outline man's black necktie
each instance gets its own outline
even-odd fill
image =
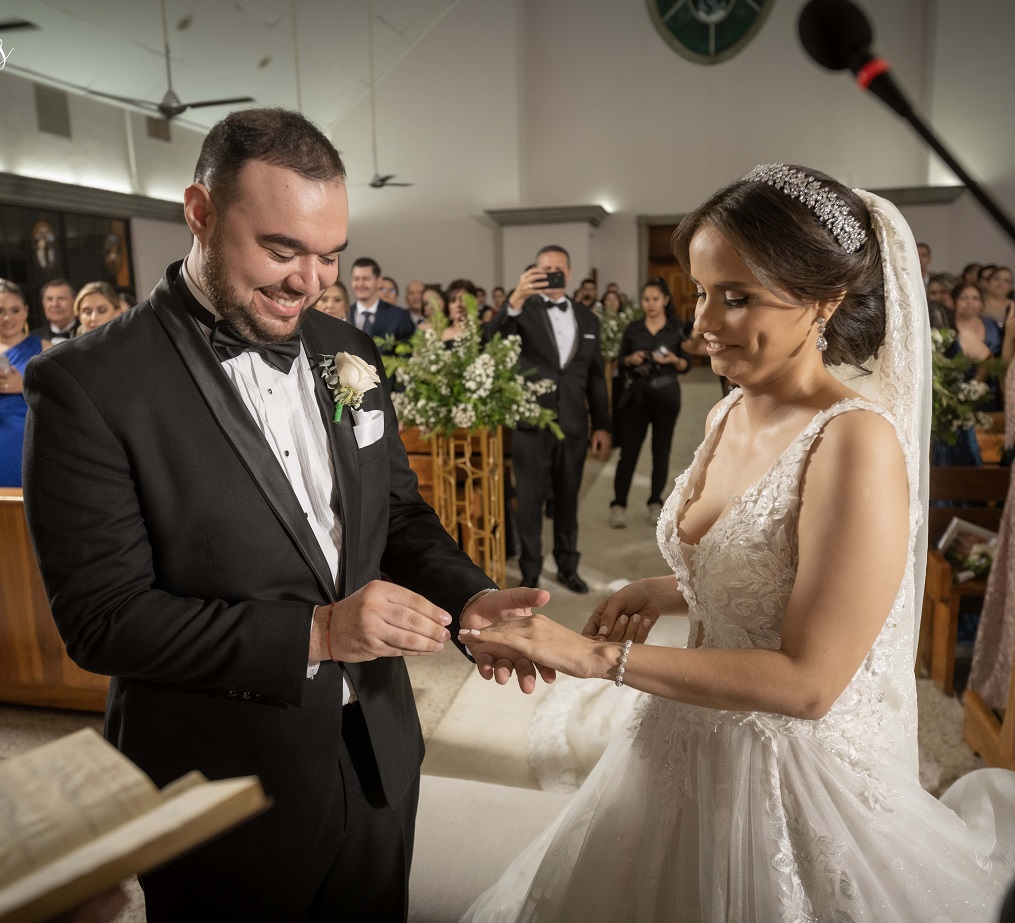
[[[376,317],[376,311],[371,311],[369,312],[364,312],[363,331],[369,335],[372,335],[374,324]]]

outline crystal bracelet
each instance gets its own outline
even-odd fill
[[[628,640],[623,643],[621,653],[619,664],[615,680],[615,684],[618,688],[624,685],[624,678],[629,652],[633,644],[633,640]]]

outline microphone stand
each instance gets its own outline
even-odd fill
[[[856,79],[862,88],[868,89],[909,122],[916,131],[939,156],[994,219],[1015,244],[1015,225],[1008,216],[968,173],[915,111],[896,84],[881,59],[874,58],[868,65],[859,69]],[[877,75],[867,80],[864,73],[865,67],[876,63],[880,64]]]

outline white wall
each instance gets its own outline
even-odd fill
[[[189,253],[193,239],[187,225],[142,218],[131,219],[131,230],[136,292],[140,301],[146,299],[162,277],[165,269],[170,263],[183,258]]]
[[[586,222],[569,222],[545,225],[523,225],[506,227],[503,231],[503,243],[505,286],[508,290],[514,287],[526,266],[534,262],[538,250],[547,245],[556,244],[568,251],[571,263],[571,273],[569,285],[569,293],[577,287],[582,279],[589,275],[592,268],[592,256],[596,231]]]

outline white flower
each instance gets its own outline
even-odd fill
[[[332,357],[324,356],[319,364],[322,376],[333,395],[336,404],[334,422],[340,422],[343,409],[347,405],[357,410],[361,405],[366,392],[375,389],[380,381],[376,368],[360,357],[343,351]]]

